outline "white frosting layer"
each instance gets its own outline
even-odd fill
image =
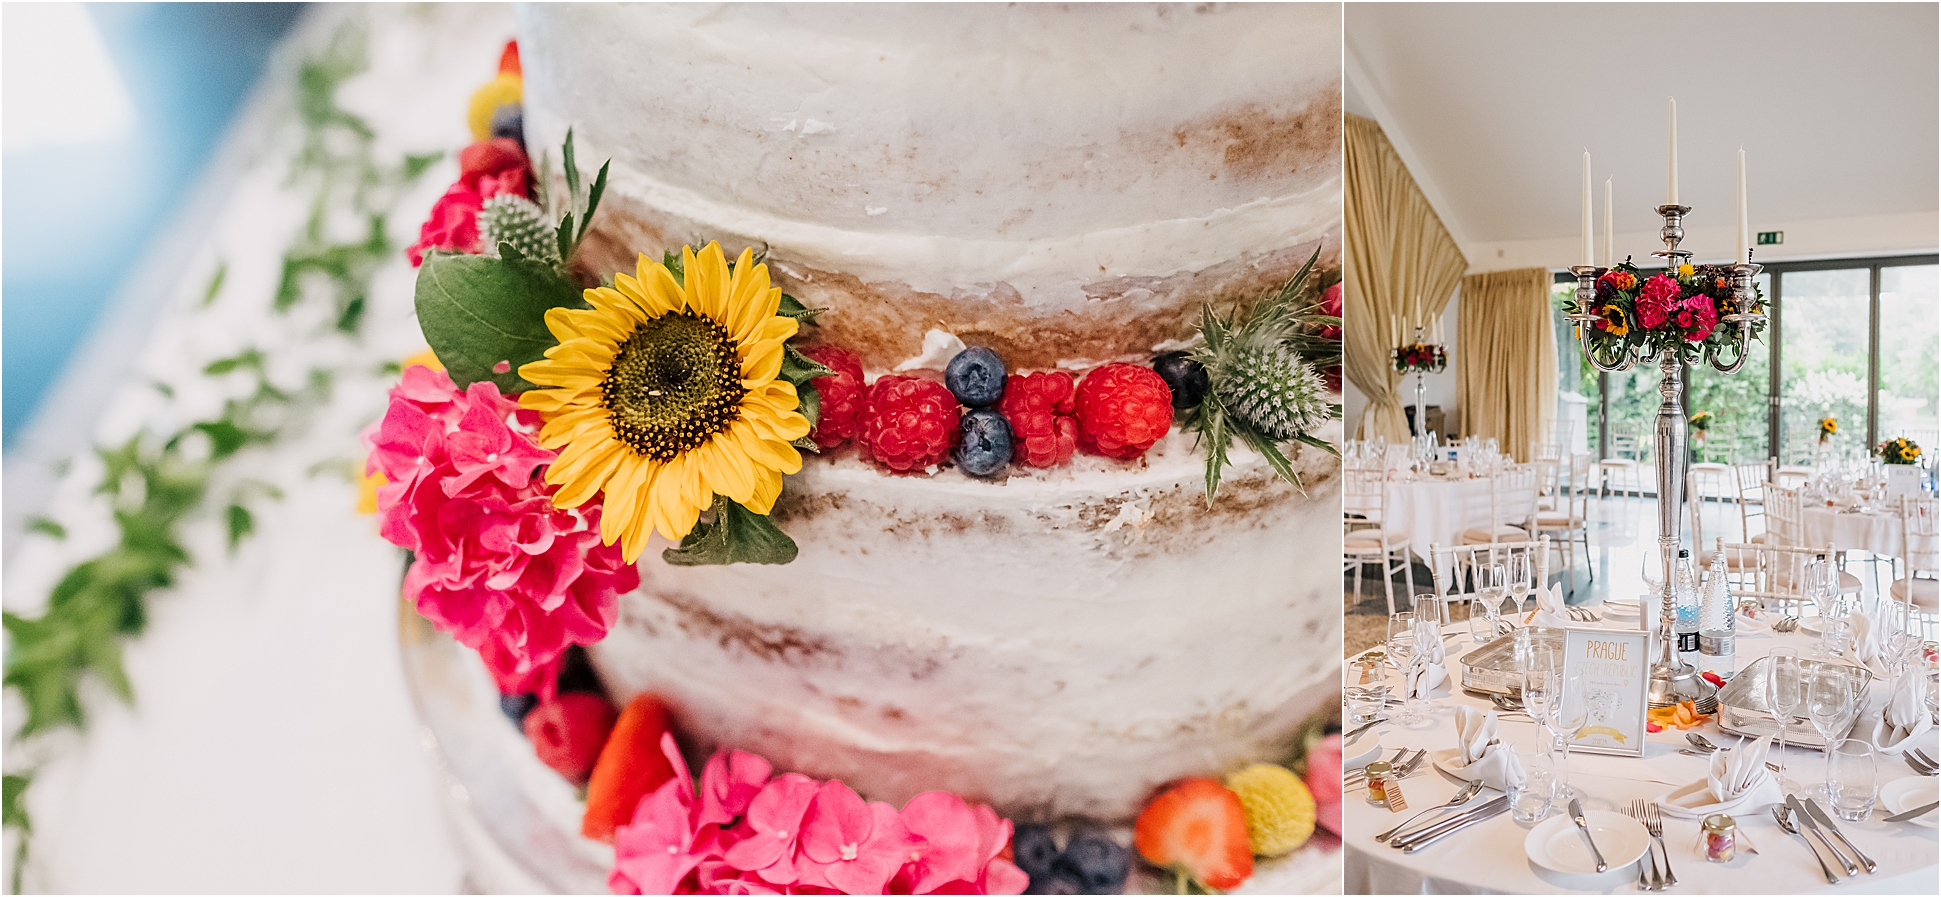
[[[611,158],[614,213],[647,218],[671,239],[767,242],[782,271],[834,271],[945,295],[971,284],[1007,283],[1029,304],[1060,305],[1094,281],[1196,272],[1255,250],[1312,243],[1337,230],[1340,220],[1339,5],[655,5],[593,8],[570,4],[529,6],[521,14],[522,51],[527,59],[527,129],[533,147],[555,146],[571,126],[583,159]]]
[[[950,789],[1026,818],[1074,813],[1110,819],[1129,819],[1157,785],[1182,775],[1219,773],[1246,763],[1284,758],[1297,723],[1336,699],[1341,623],[1332,553],[1338,539],[1338,480],[1333,456],[1307,448],[1299,457],[1309,494],[1270,478],[1263,460],[1239,448],[1217,504],[1204,504],[1202,456],[1186,436],[1175,433],[1134,466],[1083,457],[1068,468],[991,484],[949,469],[931,478],[891,477],[851,457],[812,462],[789,482],[777,518],[802,547],[792,565],[677,568],[643,560],[644,588],[623,598],[621,623],[592,652],[608,686],[624,696],[650,689],[672,700],[683,728],[707,742],[751,749],[785,768],[846,780],[868,796],[898,803],[923,790]]]

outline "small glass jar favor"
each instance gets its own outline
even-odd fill
[[[1386,761],[1373,761],[1365,767],[1367,801],[1372,805],[1387,807],[1387,786],[1389,777],[1392,771],[1392,765]]]
[[[1731,816],[1723,814],[1714,814],[1704,818],[1702,822],[1702,833],[1706,857],[1709,862],[1718,863],[1729,863],[1736,855],[1736,822]]]

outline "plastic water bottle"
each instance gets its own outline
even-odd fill
[[[1704,597],[1700,611],[1698,669],[1702,672],[1713,672],[1723,677],[1730,677],[1736,670],[1735,647],[1736,619],[1726,581],[1726,562],[1722,551],[1715,553],[1703,587]]]
[[[1675,567],[1674,594],[1675,615],[1673,628],[1678,658],[1683,662],[1696,665],[1699,660],[1700,639],[1699,630],[1699,598],[1695,575],[1689,550],[1680,549]]]

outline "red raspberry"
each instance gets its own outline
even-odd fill
[[[1077,444],[1084,452],[1125,460],[1139,457],[1170,429],[1173,414],[1171,390],[1161,376],[1149,368],[1125,363],[1111,363],[1091,371],[1077,387],[1075,401],[1078,424]]]
[[[959,433],[960,410],[956,399],[943,384],[905,375],[885,375],[869,387],[863,411],[861,443],[872,458],[898,472],[916,471],[939,463],[949,453]]]
[[[523,727],[538,757],[548,766],[576,785],[585,783],[616,722],[617,712],[601,696],[583,693],[561,693],[554,700],[542,702],[527,715]]]
[[[839,447],[860,433],[865,380],[859,360],[850,350],[835,346],[814,346],[801,351],[812,360],[834,370],[836,374],[815,378],[812,382],[820,397],[820,418],[811,436],[822,450],[827,451]]]
[[[1068,372],[1056,371],[1010,375],[998,407],[1011,424],[1013,431],[1014,460],[1031,467],[1048,468],[1069,460],[1076,447],[1078,425],[1073,415],[1074,378]]]

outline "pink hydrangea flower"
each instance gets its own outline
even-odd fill
[[[759,756],[735,751],[718,752],[705,767],[696,789],[670,735],[661,744],[677,775],[641,801],[632,820],[615,834],[616,863],[608,882],[615,893],[808,894],[1023,893],[1029,877],[1001,855],[1010,842],[1011,825],[990,809],[940,791],[917,796],[900,812],[885,803],[867,802],[839,781],[819,782],[793,772],[770,778],[771,766]]]
[[[534,442],[540,419],[484,380],[460,392],[445,373],[413,365],[393,390],[386,416],[365,433],[368,473],[382,473],[388,482],[377,491],[380,534],[417,555],[405,578],[405,592],[423,615],[480,654],[502,689],[508,693],[549,692],[562,655],[569,646],[603,639],[617,613],[617,595],[638,586],[638,571],[623,562],[618,547],[600,544],[597,503],[565,510],[552,507],[553,490],[536,473],[555,456]]]
[[[1318,743],[1309,751],[1307,758],[1306,783],[1316,803],[1317,824],[1329,831],[1340,834],[1342,830],[1342,786],[1343,740],[1341,734],[1333,734]]]
[[[1663,274],[1659,274],[1647,279],[1641,289],[1636,304],[1637,313],[1640,325],[1648,330],[1657,330],[1669,319],[1680,290],[1675,280]]]

